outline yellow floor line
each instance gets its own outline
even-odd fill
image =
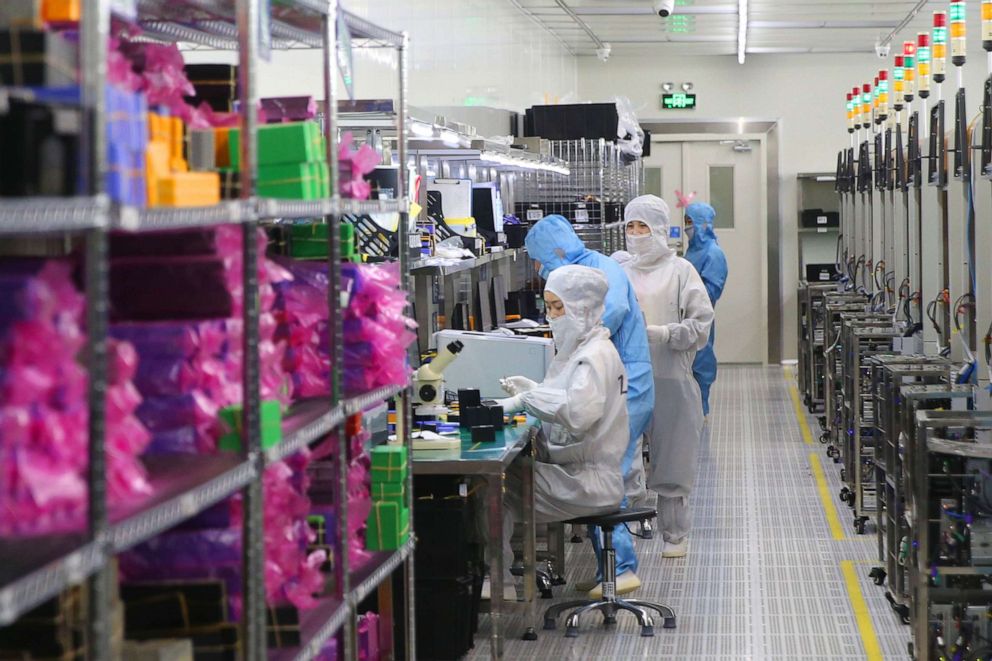
[[[804,413],[803,408],[793,375],[793,371],[789,366],[785,368],[785,376],[796,417],[799,424],[803,440],[806,445],[814,445],[813,435],[809,427],[807,419]]]
[[[883,657],[874,626],[859,581],[854,562],[850,561],[841,561],[841,567],[847,591],[859,632],[864,648],[866,661],[882,661]]]
[[[831,496],[820,458],[816,453],[809,453],[809,459],[810,467],[817,485],[817,489],[820,497],[822,507],[833,539],[836,540],[844,540],[846,537],[838,515],[837,510]]]

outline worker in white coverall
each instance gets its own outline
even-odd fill
[[[675,253],[668,244],[670,222],[668,205],[659,197],[646,195],[633,199],[625,209],[627,253],[617,255],[632,284],[646,321],[655,385],[655,404],[652,422],[648,429],[650,466],[647,470],[646,486],[659,494],[659,521],[665,544],[662,557],[684,557],[687,553],[690,522],[688,499],[696,477],[698,460],[697,455],[704,422],[699,388],[691,370],[696,352],[706,346],[714,314],[705,286],[692,264]]]
[[[504,387],[515,395],[497,402],[508,413],[525,411],[541,421],[541,432],[535,439],[534,494],[537,524],[555,522],[618,511],[624,495],[624,479],[621,466],[628,443],[627,384],[624,366],[610,338],[610,332],[602,323],[609,281],[600,270],[578,265],[564,265],[549,273],[544,292],[547,314],[557,352],[541,384],[520,376],[504,379]],[[510,539],[514,522],[522,517],[520,473],[515,464],[507,474],[504,514],[504,567],[509,568],[513,561]]]

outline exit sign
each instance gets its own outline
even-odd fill
[[[695,109],[696,105],[696,94],[680,93],[662,94],[662,109]]]

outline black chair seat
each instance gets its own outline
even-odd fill
[[[607,514],[584,517],[573,519],[565,522],[574,525],[590,525],[610,528],[625,523],[635,522],[649,520],[657,517],[657,512],[655,508],[643,507],[615,511]]]

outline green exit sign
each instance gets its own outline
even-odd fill
[[[662,109],[696,109],[696,94],[680,93],[667,93],[662,95]]]

